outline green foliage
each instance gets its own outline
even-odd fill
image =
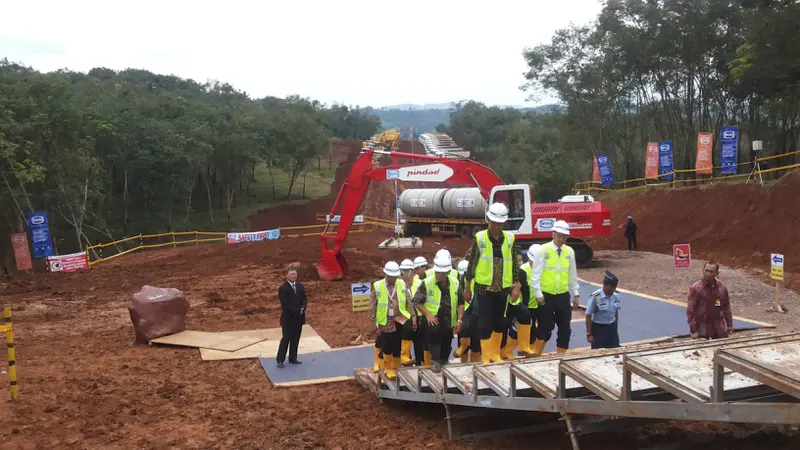
[[[333,169],[330,160],[324,172],[320,163],[329,153],[329,138],[367,138],[378,131],[379,117],[337,104],[329,108],[315,101],[298,97],[253,99],[227,84],[216,82],[204,83],[132,69],[119,72],[97,67],[86,74],[67,71],[43,73],[0,59],[0,233],[24,231],[25,213],[44,210],[49,213],[56,249],[61,253],[76,251],[91,243],[134,234],[186,229],[196,223],[218,230],[242,225],[239,203],[250,213],[268,201],[294,201],[307,196],[305,182],[301,193],[293,195],[300,180],[331,182]]]

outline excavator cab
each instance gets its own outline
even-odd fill
[[[532,230],[531,198],[530,185],[524,184],[497,185],[491,190],[489,204],[500,202],[505,204],[509,210],[509,217],[504,225],[504,229],[515,234],[530,234]]]

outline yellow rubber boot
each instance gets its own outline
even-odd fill
[[[465,360],[466,354],[469,349],[470,338],[460,338],[460,346],[454,351],[454,356],[462,359],[462,362],[466,362]]]
[[[517,346],[517,340],[512,338],[509,336],[507,340],[507,344],[501,351],[501,357],[506,360],[514,359],[514,351]]]
[[[482,357],[480,352],[470,352],[469,357],[469,362],[480,362],[482,361]]]
[[[544,347],[546,343],[545,341],[538,339],[536,339],[533,345],[531,355],[534,356],[539,356],[542,354]]]
[[[533,351],[530,346],[530,341],[532,325],[530,324],[523,324],[518,326],[517,330],[518,336],[518,354],[522,356],[527,356],[533,353]]]
[[[401,366],[409,366],[414,364],[415,360],[411,358],[411,349],[413,344],[413,340],[402,340],[401,343],[402,347],[401,358]]]
[[[492,347],[494,339],[492,336],[488,339],[481,339],[481,360],[482,364],[491,364]]]
[[[384,362],[383,364],[385,368],[386,378],[393,380],[397,378],[397,374],[394,370],[398,359],[391,355],[383,355]]]
[[[502,343],[503,333],[493,331],[490,339],[491,343],[491,351],[490,358],[491,362],[501,362],[503,361],[502,357],[500,353],[500,348]]]
[[[567,349],[562,348],[558,347],[557,348],[557,354],[562,354],[567,352]]]
[[[429,350],[424,350],[423,366],[431,366],[432,359],[431,358],[431,354]]]
[[[380,348],[375,348],[374,351],[374,361],[373,372],[376,373],[380,371],[383,367],[383,359],[380,358],[381,350]]]

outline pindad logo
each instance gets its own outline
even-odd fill
[[[32,216],[31,219],[31,223],[34,225],[39,225],[43,224],[45,220],[44,217],[45,216],[38,215],[36,216]]]
[[[605,164],[608,160],[608,158],[603,156],[599,157],[598,158],[598,162],[602,164]]]
[[[736,134],[736,132],[732,130],[725,130],[722,135],[724,139],[731,139],[735,138]]]
[[[667,152],[670,150],[671,146],[668,144],[664,144],[660,146],[660,150],[663,152]]]
[[[711,138],[708,136],[701,136],[699,141],[701,142],[699,143],[706,145],[711,143]]]

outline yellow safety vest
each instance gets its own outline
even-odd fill
[[[542,245],[543,257],[543,267],[541,279],[541,288],[542,292],[554,295],[562,294],[569,291],[569,271],[570,263],[574,258],[574,251],[566,244],[562,246],[562,250],[560,258],[557,253],[555,245],[552,241]]]
[[[411,286],[411,292],[412,296],[416,295],[416,293],[423,280],[417,275],[415,275],[414,279]]]
[[[488,235],[488,230],[482,230],[475,234],[478,244],[479,258],[475,270],[475,281],[481,285],[490,286],[493,280],[493,245]],[[503,273],[502,288],[507,288],[511,286],[513,281],[513,255],[514,235],[507,231],[503,230],[504,240],[502,248],[503,262]]]
[[[376,316],[376,323],[381,326],[385,326],[387,323],[387,314],[389,299],[389,295],[386,284],[385,279],[381,279],[373,283],[373,287],[376,293],[377,301]],[[397,279],[395,286],[397,297],[399,310],[402,315],[408,319],[411,317],[411,316],[406,307],[406,289],[404,281],[401,279]]]
[[[532,285],[532,269],[531,265],[526,263],[519,267],[526,273],[527,279],[527,284],[530,288]],[[532,289],[529,289],[529,294],[528,309],[534,309],[538,308],[538,302],[534,294]]]
[[[441,293],[437,283],[436,284],[435,275],[427,278],[424,281],[426,289],[426,299],[424,306],[426,310],[435,316],[438,312],[440,305],[441,297]],[[458,279],[448,275],[451,304],[451,326],[455,326],[457,320],[458,288],[459,284]]]
[[[473,278],[470,283],[470,291],[474,297],[474,289],[475,281]],[[459,287],[462,287],[462,284],[465,276],[461,275],[458,276],[459,283]],[[471,304],[471,299],[467,300],[465,300],[465,309],[469,308]],[[463,292],[458,293],[461,295],[462,293]]]

